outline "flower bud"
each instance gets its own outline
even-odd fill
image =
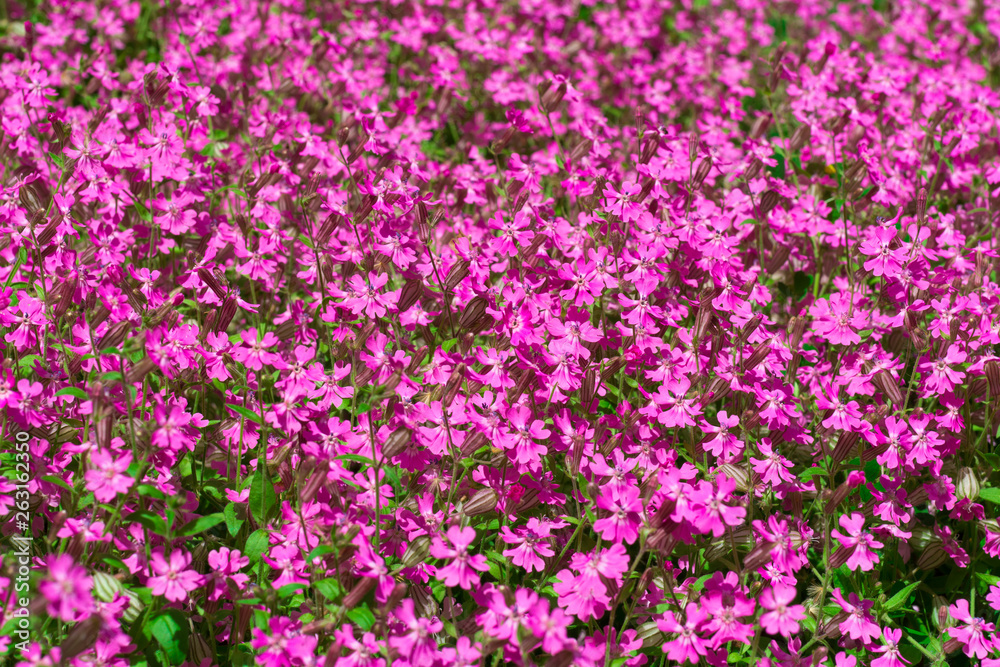
[[[831,556],[829,561],[828,570],[831,571],[843,566],[855,551],[857,548],[857,544],[850,547],[839,547]]]
[[[956,480],[956,496],[959,500],[966,499],[973,501],[978,498],[981,486],[978,476],[973,468],[967,467],[962,467],[958,472]]]
[[[742,368],[743,372],[751,370],[761,363],[771,352],[771,343],[772,339],[768,338],[767,340],[757,345],[749,357],[745,359]]]
[[[459,363],[454,368],[448,380],[445,385],[442,401],[445,407],[450,407],[460,390],[467,368],[466,363]]]
[[[199,632],[191,632],[188,637],[189,647],[189,654],[194,664],[201,665],[204,661],[208,660],[210,664],[215,662],[215,653]]]
[[[712,169],[713,161],[709,156],[700,161],[696,169],[691,183],[692,189],[696,190],[700,188]]]
[[[606,382],[615,376],[627,363],[625,357],[620,356],[610,359],[601,372],[601,381]]]
[[[755,157],[745,171],[744,175],[747,180],[753,180],[758,176],[764,164],[759,159]]]
[[[469,262],[466,260],[462,260],[452,267],[445,280],[445,289],[450,290],[454,289],[469,273]]]
[[[408,429],[404,427],[400,427],[390,435],[382,447],[382,452],[383,456],[386,460],[390,460],[394,458],[404,451],[410,444],[412,440],[412,432]]]
[[[85,620],[73,626],[59,646],[63,660],[70,660],[90,648],[96,641],[104,622],[103,615],[96,613]]]
[[[846,459],[855,450],[860,438],[860,434],[853,431],[842,431],[835,447],[832,456],[835,463],[838,463]]]
[[[791,252],[791,248],[787,246],[778,244],[773,250],[765,265],[765,270],[767,274],[773,274],[781,269],[786,263]]]
[[[482,515],[496,510],[499,495],[492,489],[485,487],[475,493],[463,506],[463,511],[465,515],[470,517]]]
[[[916,204],[916,215],[919,223],[922,224],[926,216],[927,204],[927,193],[926,188],[921,188],[918,194]]]
[[[344,597],[343,602],[344,607],[348,609],[352,609],[358,606],[370,592],[374,590],[378,582],[376,578],[372,577],[361,577],[348,594]],[[406,556],[415,545],[416,541],[408,547],[403,559],[405,567],[407,560]]]
[[[467,304],[460,318],[459,325],[463,330],[475,332],[482,328],[484,318],[489,318],[485,313],[488,302],[486,298],[482,296],[476,296]]]
[[[514,403],[529,387],[533,385],[536,375],[535,369],[529,368],[523,371],[515,386],[508,391],[508,399],[509,403]]]
[[[567,84],[563,81],[554,89],[550,87],[542,96],[540,105],[543,111],[549,113],[555,110],[567,92]]]
[[[990,397],[993,398],[1000,396],[1000,362],[991,359],[986,361],[984,369],[988,385]]]
[[[125,611],[122,614],[121,618],[128,623],[131,623],[137,620],[144,608],[144,605],[136,593],[135,593],[128,589],[121,591],[125,596],[129,598],[129,604]]]
[[[771,121],[770,114],[763,114],[757,118],[751,128],[750,135],[749,134],[750,139],[755,141],[760,139],[765,133],[770,125]]]
[[[873,383],[885,392],[892,404],[898,407],[902,407],[904,397],[897,382],[888,371],[882,370],[875,374],[873,379]]]
[[[103,572],[93,572],[92,576],[94,597],[103,602],[107,603],[113,601],[116,595],[124,590],[122,584],[114,577]]]
[[[778,193],[772,189],[768,189],[761,197],[759,208],[762,217],[766,217],[778,204],[780,200]]]
[[[802,149],[811,138],[811,128],[807,125],[801,125],[796,129],[791,138],[790,143],[790,150],[793,152],[800,152]]]
[[[933,570],[947,561],[949,557],[947,553],[943,548],[940,539],[933,539],[930,543],[923,551],[917,562],[917,567],[922,570],[927,571]]]
[[[584,139],[576,144],[569,154],[569,160],[571,163],[575,163],[587,156],[594,146],[593,141],[588,139]]]

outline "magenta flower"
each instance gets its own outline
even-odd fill
[[[798,621],[805,617],[804,606],[789,604],[796,598],[796,591],[794,587],[786,585],[778,584],[764,590],[760,597],[761,606],[769,611],[760,618],[763,629],[770,634],[779,634],[787,638],[797,633],[799,629]]]
[[[831,531],[831,535],[836,538],[844,549],[853,550],[846,562],[851,570],[861,569],[866,572],[872,570],[879,561],[879,556],[872,550],[882,548],[884,545],[876,540],[868,531],[864,530],[865,518],[861,513],[854,513],[849,517],[843,514],[839,520],[840,525],[847,533],[846,535],[835,529]]]
[[[716,537],[722,536],[727,527],[737,526],[743,523],[747,511],[743,507],[728,505],[735,487],[735,481],[723,475],[716,478],[715,484],[702,480],[691,494],[691,502],[700,515],[698,526],[700,532],[706,533],[710,532]]]
[[[911,663],[904,659],[899,649],[899,644],[902,637],[902,631],[895,628],[883,628],[883,646],[873,648],[873,651],[881,654],[880,657],[873,659],[871,663],[871,667],[902,667]]]
[[[687,662],[698,663],[701,657],[705,656],[708,642],[696,633],[702,630],[702,626],[709,615],[696,604],[690,602],[686,607],[683,622],[680,622],[672,611],[667,611],[665,617],[657,622],[657,627],[662,632],[678,636],[664,643],[662,649],[669,660],[682,663]]]
[[[447,542],[439,537],[435,537],[430,548],[431,555],[438,559],[451,560],[448,565],[436,567],[436,577],[447,586],[459,586],[466,590],[479,583],[479,576],[476,571],[483,572],[489,569],[486,556],[480,554],[474,555],[468,554],[468,548],[476,537],[476,531],[470,527],[461,528],[453,526],[446,532]]]
[[[118,494],[127,492],[135,482],[133,478],[125,474],[132,462],[132,453],[128,451],[123,452],[116,456],[112,452],[104,450],[94,450],[90,455],[90,467],[85,474],[86,486],[88,490],[93,492],[97,501],[106,503],[111,502]]]
[[[993,633],[995,629],[995,624],[986,622],[983,618],[973,618],[969,610],[969,602],[964,599],[960,599],[948,607],[951,616],[965,625],[948,629],[949,635],[963,644],[963,651],[967,657],[986,658],[992,651],[991,642],[986,633]]]
[[[848,616],[846,620],[842,621],[839,625],[840,630],[855,640],[860,640],[865,644],[871,643],[873,639],[881,635],[881,630],[869,612],[875,602],[868,600],[861,601],[855,593],[850,593],[849,601],[844,599],[840,589],[833,589],[832,596]]]
[[[902,263],[905,259],[905,250],[901,248],[892,249],[891,245],[896,236],[896,230],[891,227],[876,227],[873,231],[874,238],[867,239],[860,244],[859,251],[870,258],[864,262],[864,269],[871,272],[876,276],[895,277],[902,268]]]
[[[186,600],[190,592],[195,590],[203,584],[203,576],[192,570],[187,569],[191,563],[192,559],[190,554],[180,549],[174,549],[171,553],[168,561],[164,556],[162,550],[154,552],[151,558],[151,566],[156,575],[151,577],[148,582],[153,595],[163,596],[168,600],[174,602]]]
[[[363,314],[370,318],[384,316],[392,303],[392,299],[379,291],[385,286],[389,278],[388,274],[370,273],[366,282],[361,276],[356,274],[352,276],[347,286],[347,295],[341,304],[357,316]]]
[[[67,622],[79,621],[88,616],[93,609],[94,603],[91,597],[92,581],[83,567],[75,564],[72,557],[66,554],[49,556],[46,560],[47,571],[45,578],[38,583],[39,591],[47,602],[46,610],[49,615]]]
[[[412,665],[432,664],[437,651],[437,642],[434,635],[442,631],[443,625],[441,621],[437,619],[420,618],[415,615],[413,599],[404,599],[394,613],[401,625],[400,633],[390,637],[388,641],[388,645],[398,650],[401,656],[406,656]]]
[[[283,369],[286,365],[280,355],[269,351],[278,343],[278,339],[273,332],[266,332],[261,338],[255,328],[239,333],[245,346],[233,348],[231,352],[234,361],[245,364],[248,369],[258,371],[267,366]]]
[[[617,494],[599,495],[596,501],[597,507],[610,513],[610,515],[595,521],[593,525],[595,531],[605,539],[614,542],[624,542],[632,545],[638,538],[639,531],[642,521],[643,504],[639,498],[640,493],[637,487],[627,487]]]

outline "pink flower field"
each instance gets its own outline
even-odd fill
[[[807,667],[1000,666],[1000,192],[1000,5],[994,0],[396,0],[349,2],[326,0],[0,0],[0,560],[0,663],[20,667],[460,667],[734,666]]]

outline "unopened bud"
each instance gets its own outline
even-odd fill
[[[542,95],[541,102],[541,108],[546,112],[551,112],[555,110],[567,92],[567,85],[564,81],[554,88],[550,88]]]
[[[498,495],[493,489],[487,488],[482,488],[473,495],[467,502],[463,504],[463,511],[465,515],[470,517],[477,516],[491,512],[495,510],[497,505]]]
[[[811,137],[811,128],[807,125],[801,125],[796,129],[791,138],[790,143],[790,150],[797,153],[804,147]]]
[[[383,445],[382,450],[383,457],[387,460],[393,459],[405,450],[410,444],[412,440],[412,432],[405,427],[401,427],[392,433]]]
[[[516,383],[515,386],[508,391],[508,401],[511,403],[515,402],[527,389],[533,385],[536,375],[535,370],[529,368],[524,371]]]
[[[769,114],[764,114],[756,119],[750,131],[750,139],[757,141],[759,139],[764,135],[771,123],[771,118]]]
[[[977,499],[979,495],[981,486],[977,473],[970,467],[962,467],[959,471],[956,480],[956,497],[960,500],[966,499],[973,501]]]
[[[452,267],[445,280],[445,288],[452,291],[469,273],[469,262],[465,260],[462,260]]]
[[[696,168],[692,182],[692,189],[699,189],[710,172],[713,165],[712,158],[708,157],[701,160]]]
[[[768,189],[761,197],[759,206],[762,217],[766,217],[778,204],[780,200],[778,193],[772,189]]]
[[[104,622],[103,615],[95,613],[88,618],[73,626],[59,646],[63,660],[70,660],[91,647],[96,641]]]
[[[487,299],[482,296],[476,296],[467,304],[461,316],[459,323],[460,328],[467,331],[476,331],[482,323],[488,303]]]

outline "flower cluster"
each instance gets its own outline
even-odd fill
[[[1000,667],[1000,455],[1000,167],[1000,6],[951,0],[875,2],[394,0],[390,2],[46,0],[3,4],[0,20],[0,401],[4,442],[27,432],[27,451],[0,453],[4,472],[27,459],[33,558],[28,590],[15,593],[16,557],[0,568],[0,650],[18,667],[159,665],[300,667],[603,666],[671,664],[898,667],[963,659]],[[3,541],[15,533],[13,478],[0,478]],[[31,610],[29,641],[12,640],[23,607]]]

